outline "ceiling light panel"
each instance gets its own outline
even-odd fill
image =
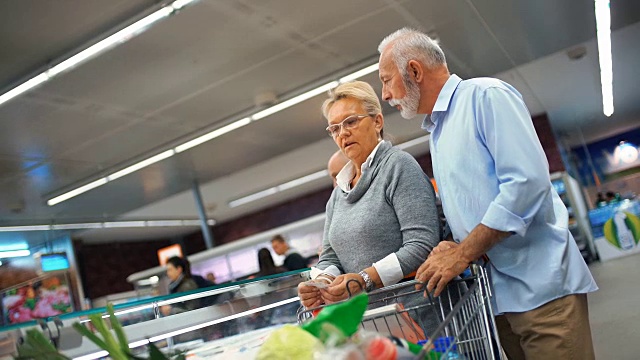
[[[216,138],[220,136],[248,125],[253,121],[261,120],[269,116],[319,95],[325,93],[339,85],[342,82],[353,80],[371,73],[378,69],[378,63],[368,66],[343,77],[338,81],[332,81],[258,112],[249,117],[243,118],[191,140],[190,140],[171,149],[123,169],[96,181],[73,190],[51,199],[47,201],[48,205],[52,206],[121,177],[132,173],[152,164],[192,148]],[[268,196],[279,191],[275,186],[273,189],[268,189],[256,194],[230,202],[231,207],[238,206],[255,200],[255,196],[261,197]],[[292,184],[282,184],[286,188]]]
[[[603,114],[608,117],[612,115],[614,111],[613,98],[613,76],[612,61],[611,32],[610,27],[611,23],[610,6],[609,0],[595,0],[595,9],[597,37],[600,70],[603,107]]]

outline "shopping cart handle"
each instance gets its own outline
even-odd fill
[[[354,294],[352,294],[350,287],[350,283],[353,282],[354,282],[359,286],[360,290],[360,292],[364,291],[364,289],[361,283],[355,279],[349,279],[346,284],[346,288],[348,293],[348,298],[346,299],[350,299],[352,298]]]

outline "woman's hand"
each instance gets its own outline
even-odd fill
[[[323,299],[321,295],[319,287],[307,284],[310,282],[304,282],[298,284],[298,295],[303,306],[308,309],[318,307],[324,303]],[[313,280],[309,281],[321,284],[324,286],[328,286],[330,282],[327,278],[320,278]]]
[[[355,295],[363,291],[365,287],[365,282],[361,275],[354,273],[349,273],[347,274],[340,275],[325,289],[320,289],[321,296],[327,304],[338,302],[349,298],[349,293],[347,290],[347,284],[348,282],[351,295]],[[356,280],[354,281],[348,281],[350,280]]]

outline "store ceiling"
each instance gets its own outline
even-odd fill
[[[227,201],[323,168],[334,146],[326,136],[319,107],[324,97],[320,96],[55,206],[45,205],[49,198],[105,175],[238,115],[257,110],[254,99],[259,94],[270,90],[283,98],[344,73],[355,66],[375,62],[377,44],[387,34],[403,26],[419,27],[439,37],[452,71],[463,77],[498,76],[514,84],[523,94],[532,114],[548,113],[555,129],[574,143],[577,126],[588,140],[637,124],[640,117],[639,85],[633,76],[640,50],[640,2],[633,0],[614,1],[612,7],[615,113],[610,119],[602,116],[593,3],[579,0],[499,1],[492,0],[320,1],[223,1],[203,0],[156,25],[139,36],[24,95],[0,106],[0,220],[3,225],[120,217],[190,217],[196,214],[189,191],[195,179],[203,185],[203,196],[213,218],[223,221],[328,185],[328,179],[243,207],[228,209]],[[0,2],[0,88],[7,86],[153,5],[155,1],[59,1],[25,0]],[[401,141],[421,136],[419,121],[400,121],[393,109],[387,108],[387,131]],[[565,50],[582,45],[588,50],[584,58],[570,62]],[[102,241],[129,237],[121,233],[94,235]],[[365,78],[379,90],[376,73]],[[89,240],[95,231],[83,235]]]

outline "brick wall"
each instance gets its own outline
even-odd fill
[[[86,245],[79,241],[74,241],[74,247],[84,287],[86,297],[93,299],[111,294],[133,290],[133,286],[126,281],[126,277],[133,273],[153,267],[158,266],[157,250],[172,244],[170,240],[154,240],[143,242],[122,242]]]

